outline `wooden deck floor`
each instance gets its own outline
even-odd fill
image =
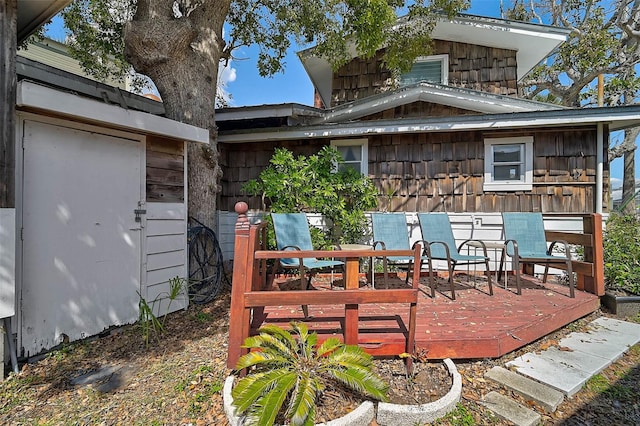
[[[568,287],[532,279],[525,279],[520,297],[515,292],[514,277],[510,277],[510,289],[494,284],[494,296],[488,296],[488,286],[481,282],[475,289],[465,276],[456,283],[456,300],[451,300],[445,280],[440,278],[436,297],[432,299],[428,287],[421,286],[416,329],[416,348],[432,359],[450,358],[461,359],[493,358],[501,356],[540,338],[598,309],[600,305],[599,298],[591,293],[576,290],[576,298],[568,298]],[[359,344],[365,348],[376,348],[379,353],[400,353],[405,341],[406,325],[408,321],[408,305],[377,305],[360,305],[359,318]],[[331,336],[342,337],[344,307],[327,305],[309,305],[309,318],[305,319],[300,306],[266,307],[263,316],[256,316],[252,324],[253,331],[262,323],[273,323],[285,326],[291,320],[305,321],[311,329],[318,331],[321,340]],[[328,290],[323,283],[313,282],[318,291]]]

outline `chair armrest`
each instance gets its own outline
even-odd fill
[[[441,245],[444,247],[447,260],[451,259],[450,252],[450,250],[447,244],[443,241],[433,241],[428,243],[431,248],[434,245]]]
[[[386,246],[384,242],[382,241],[374,241],[372,245],[373,250],[376,250],[376,248],[379,244],[381,246],[381,250],[386,250]]]
[[[552,252],[556,244],[563,244],[564,246],[565,252],[565,256],[569,259],[571,259],[571,254],[570,247],[567,241],[563,240],[554,240],[556,241],[552,241],[549,247],[548,251],[548,255],[553,255]]]
[[[514,252],[512,257],[519,257],[519,255],[518,244],[516,240],[511,239],[509,240],[505,240],[503,250],[505,254],[509,255],[508,250],[508,245],[511,244],[513,245]]]
[[[460,254],[462,248],[466,245],[471,242],[474,242],[480,244],[483,251],[484,255],[485,258],[489,258],[488,257],[487,249],[485,244],[482,240],[476,239],[467,239],[460,244],[457,249]]]

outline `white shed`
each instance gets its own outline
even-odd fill
[[[24,80],[17,87],[16,173],[15,298],[0,298],[0,305],[15,302],[15,306],[0,306],[0,312],[10,312],[15,308],[12,327],[16,337],[18,354],[26,358],[67,340],[71,341],[97,334],[112,326],[135,322],[138,318],[138,304],[141,296],[150,303],[155,300],[156,315],[167,314],[167,303],[161,301],[173,277],[187,277],[187,229],[186,142],[209,143],[208,131],[147,113],[126,108]],[[185,295],[171,304],[170,312],[186,307],[189,300]]]

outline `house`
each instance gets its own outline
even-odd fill
[[[434,51],[432,56],[417,59],[412,70],[396,79],[383,65],[380,53],[370,59],[353,56],[352,60],[335,72],[323,58],[315,57],[313,48],[298,54],[315,87],[317,103],[315,107],[290,104],[223,109],[218,113],[219,145],[224,176],[219,204],[221,212],[221,241],[228,241],[227,223],[233,223],[233,206],[238,200],[246,201],[251,209],[260,209],[261,199],[241,193],[244,182],[259,176],[276,147],[285,147],[299,154],[311,154],[326,145],[336,146],[353,166],[372,178],[379,192],[378,209],[387,208],[387,194],[391,194],[390,209],[394,211],[450,212],[459,236],[500,240],[501,211],[529,211],[547,213],[606,213],[609,205],[609,169],[607,150],[610,133],[640,123],[640,107],[573,109],[518,98],[519,83],[532,69],[567,38],[567,30],[548,26],[461,14],[452,20],[442,20],[433,31]],[[574,226],[559,218],[548,223],[551,228],[566,229]]]
[[[139,317],[139,302],[143,297],[158,315],[185,308],[188,303],[186,288],[172,304],[167,299],[171,279],[187,277],[187,213],[186,146],[187,142],[208,143],[209,131],[158,116],[163,111],[161,103],[22,57],[15,59],[15,101],[8,105],[13,114],[4,128],[12,130],[10,145],[15,148],[15,167],[3,169],[15,184],[11,189],[15,195],[12,206],[2,206],[0,220],[0,270],[0,316],[10,336],[5,354],[10,355],[14,364],[18,356],[28,358],[63,342],[72,341],[98,334],[111,327],[137,321]]]

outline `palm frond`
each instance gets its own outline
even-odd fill
[[[235,369],[237,371],[257,365],[264,365],[275,366],[277,367],[288,363],[288,359],[284,357],[280,356],[280,354],[268,352],[260,351],[253,351],[241,356],[236,364]]]
[[[234,400],[234,405],[239,413],[243,413],[258,403],[261,397],[272,389],[277,386],[278,381],[282,378],[291,375],[295,377],[296,373],[280,369],[276,369],[261,373],[256,373],[246,376],[238,381],[232,391],[232,395]]]
[[[332,352],[327,357],[327,363],[338,364],[347,367],[354,365],[358,365],[366,367],[371,367],[374,358],[360,347],[355,345],[346,345],[338,348]]]
[[[287,417],[291,419],[291,425],[303,425],[311,414],[317,396],[319,384],[317,378],[310,377],[307,373],[298,382],[297,386],[293,393],[287,413]],[[311,421],[315,420],[312,416]]]
[[[341,369],[329,370],[325,373],[344,384],[350,388],[366,395],[368,395],[382,401],[387,401],[386,394],[388,390],[388,385],[378,376],[372,372],[361,369],[346,368],[348,369]]]
[[[278,413],[281,409],[284,402],[292,388],[294,387],[297,379],[297,375],[294,371],[287,374],[278,376],[274,386],[259,399],[248,415],[251,420],[251,424],[255,424],[259,426],[272,426]]]
[[[270,352],[279,354],[279,355],[293,358],[297,356],[297,346],[290,347],[286,338],[282,339],[280,335],[275,335],[267,333],[261,333],[260,335],[249,337],[244,341],[243,347],[248,348],[259,348],[264,352]]]
[[[261,334],[266,334],[274,336],[278,336],[282,341],[286,343],[291,350],[295,350],[297,344],[291,333],[284,329],[275,325],[269,324],[261,327],[257,330]]]
[[[320,356],[324,356],[334,351],[342,345],[342,344],[339,339],[335,338],[332,337],[324,341],[321,345],[317,350],[317,355]]]

